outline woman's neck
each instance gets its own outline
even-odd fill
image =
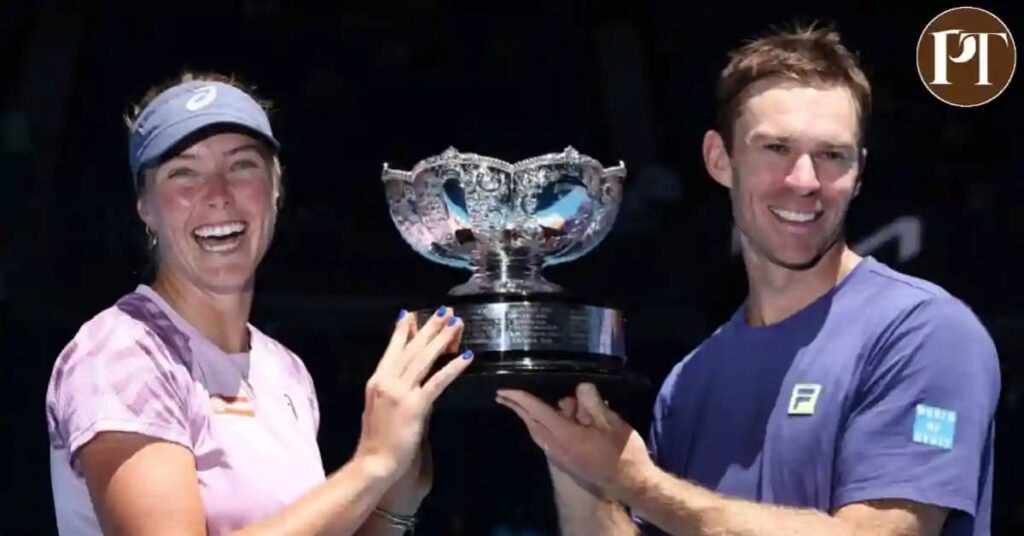
[[[183,278],[167,271],[159,271],[152,287],[176,312],[218,347],[226,353],[236,353],[248,351],[250,342],[248,324],[253,295],[251,286],[237,292],[219,293],[200,288]]]

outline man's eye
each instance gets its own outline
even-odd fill
[[[839,151],[827,151],[823,154],[827,160],[836,161],[845,160],[846,156],[843,152]]]
[[[775,143],[767,144],[766,143],[765,148],[770,151],[779,154],[786,154],[788,151],[788,147],[783,144]]]

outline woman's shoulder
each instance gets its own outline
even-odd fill
[[[103,427],[140,431],[141,422],[152,432],[157,423],[164,429],[172,429],[171,424],[163,425],[161,420],[184,421],[177,416],[191,392],[191,357],[188,350],[188,340],[174,330],[168,319],[162,318],[157,307],[146,296],[131,292],[85,321],[58,356],[53,366],[47,388],[46,401],[51,442],[55,445],[75,447]]]
[[[61,357],[67,359],[78,354],[98,354],[127,349],[133,349],[151,359],[162,356],[189,366],[190,357],[189,353],[188,336],[175,326],[173,322],[151,298],[139,292],[132,292],[121,296],[118,300],[83,323],[61,353]]]
[[[80,390],[100,380],[109,381],[120,378],[120,382],[140,382],[151,376],[161,376],[169,380],[177,378],[183,381],[189,378],[192,364],[188,340],[147,296],[135,291],[122,296],[109,306],[83,322],[56,358],[52,368],[47,391],[48,400],[58,399],[62,392]]]

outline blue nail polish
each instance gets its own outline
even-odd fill
[[[448,326],[454,326],[457,322],[459,317],[453,316],[449,318],[447,322]]]
[[[462,355],[463,359],[469,359],[473,357],[473,352],[470,350],[466,350]]]
[[[407,313],[407,311],[403,309],[402,308],[398,314],[398,319],[401,319],[405,317]]]
[[[447,310],[446,307],[442,306],[437,310],[437,313],[436,313],[438,317],[442,317],[446,314]]]

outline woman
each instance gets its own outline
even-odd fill
[[[150,236],[157,271],[152,285],[142,285],[84,324],[56,361],[47,394],[52,484],[59,531],[64,534],[296,534],[402,534],[430,486],[429,458],[425,457],[424,428],[433,401],[470,363],[472,354],[450,361],[434,375],[427,375],[439,355],[458,347],[463,324],[445,307],[420,327],[412,315],[401,314],[380,363],[368,383],[360,439],[353,457],[333,474],[325,476],[316,439],[319,417],[314,385],[302,362],[289,350],[248,323],[254,288],[254,272],[271,243],[282,186],[278,150],[264,107],[238,85],[223,77],[185,74],[173,84],[150,91],[130,125],[129,159],[137,189],[137,211]]]

